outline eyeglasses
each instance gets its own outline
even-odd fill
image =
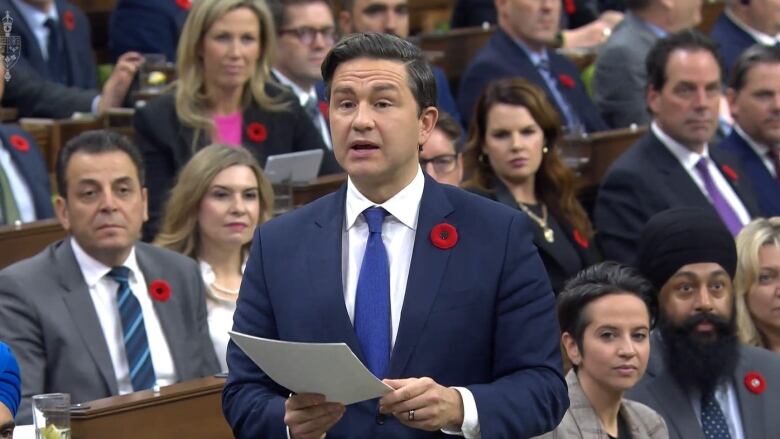
[[[458,154],[445,154],[437,156],[428,159],[419,158],[419,162],[424,169],[429,163],[433,165],[434,171],[438,174],[446,174],[452,172],[455,168],[457,162]]]
[[[336,32],[334,26],[328,26],[320,28],[316,28],[307,26],[303,26],[303,27],[287,29],[283,29],[279,31],[279,35],[286,34],[293,34],[303,45],[309,45],[313,43],[317,35],[321,34],[324,40],[327,44],[331,44],[335,42]]]

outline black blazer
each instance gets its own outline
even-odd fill
[[[149,191],[149,219],[144,227],[144,241],[153,239],[170,190],[173,186],[178,172],[193,154],[194,129],[181,124],[177,116],[173,94],[168,94],[152,100],[144,107],[136,111],[134,118],[134,127],[137,144],[143,155],[146,174],[146,186]],[[268,84],[265,91],[272,97],[285,97],[289,103],[289,109],[274,112],[262,109],[254,102],[243,111],[242,144],[254,154],[262,167],[268,156],[312,149],[323,149],[325,154],[320,174],[341,172],[333,153],[326,148],[321,136],[295,98],[279,86]],[[259,124],[265,127],[267,135],[264,140],[251,139],[248,133],[250,124]],[[202,132],[195,150],[201,149],[210,143],[209,136]]]
[[[766,217],[780,216],[780,181],[773,176],[764,164],[762,160],[744,138],[743,139],[735,129],[731,134],[718,145],[717,148],[724,150],[740,160],[740,163],[748,178],[750,179],[756,194],[757,199],[762,211],[762,215]]]
[[[28,65],[24,63],[18,63],[9,71],[12,79],[6,84],[2,99],[2,106],[17,108],[19,117],[69,118],[75,112],[91,112],[91,107],[95,97],[99,94],[97,90],[86,90],[65,86],[45,79],[39,75]]]
[[[635,263],[635,249],[642,230],[647,222],[654,214],[675,207],[700,207],[709,209],[717,215],[713,206],[676,158],[650,130],[616,160],[609,169],[602,181],[598,193],[594,211],[594,221],[598,234],[600,247],[606,258],[629,264]],[[761,216],[751,183],[742,172],[737,160],[719,149],[710,147],[709,154],[744,205],[751,217]]]
[[[544,238],[542,230],[533,222],[533,242],[537,248],[550,280],[553,290],[556,295],[561,292],[567,280],[583,269],[598,262],[601,258],[593,240],[588,240],[578,233],[575,239],[575,229],[563,218],[555,217],[555,220],[564,232],[564,237],[578,255],[580,264],[576,271],[571,272],[563,265],[559,249]],[[494,191],[488,192],[470,187],[469,191],[486,197],[517,210],[521,210],[516,201],[508,189],[503,183],[496,181],[494,185]],[[556,240],[561,238],[556,235]]]

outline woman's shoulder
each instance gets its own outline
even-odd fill
[[[623,399],[621,412],[624,414],[626,421],[631,429],[640,429],[645,437],[653,439],[664,439],[668,437],[668,432],[666,424],[662,416],[654,410],[646,405],[637,401],[627,399]]]

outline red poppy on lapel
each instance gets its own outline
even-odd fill
[[[262,123],[257,122],[253,122],[247,125],[246,131],[248,139],[252,141],[257,143],[262,142],[266,140],[268,134],[267,129]]]
[[[157,301],[164,302],[170,299],[171,293],[171,288],[169,284],[164,280],[160,279],[156,279],[151,282],[149,286],[149,293],[152,298]]]
[[[564,4],[565,12],[569,15],[573,15],[576,11],[576,5],[574,0],[564,0]]]
[[[433,227],[430,236],[433,245],[441,249],[449,249],[455,246],[458,240],[458,234],[456,228],[450,224],[446,223],[440,223]]]
[[[190,0],[176,0],[176,3],[180,8],[184,10],[188,10],[190,9],[192,5],[192,1]]]
[[[76,26],[75,19],[73,12],[70,10],[66,10],[68,11],[65,11],[62,17],[64,26],[68,31],[72,31],[74,30]]]
[[[766,382],[763,376],[759,372],[751,371],[746,374],[744,378],[744,383],[748,390],[753,393],[757,395],[763,393],[766,388]]]
[[[9,139],[11,144],[13,148],[21,152],[25,152],[29,151],[30,146],[28,141],[23,136],[15,134],[16,135],[11,135]]]
[[[581,234],[579,230],[575,229],[574,229],[573,233],[573,237],[576,243],[581,247],[585,249],[589,248],[589,243],[587,239]]]
[[[739,178],[737,173],[729,166],[724,164],[720,167],[725,175],[734,182],[736,182]]]
[[[329,106],[328,102],[322,101],[318,103],[319,109],[320,112],[326,120],[329,119]]]
[[[565,87],[571,89],[575,88],[576,84],[575,80],[570,76],[566,74],[559,74],[558,78],[561,84]]]

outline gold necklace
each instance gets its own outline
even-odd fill
[[[546,206],[547,205],[541,204],[542,214],[542,219],[535,214],[527,207],[521,202],[518,202],[519,207],[534,221],[539,225],[543,232],[543,235],[547,242],[552,243],[554,242],[554,233],[552,229],[547,225],[548,214]]]

